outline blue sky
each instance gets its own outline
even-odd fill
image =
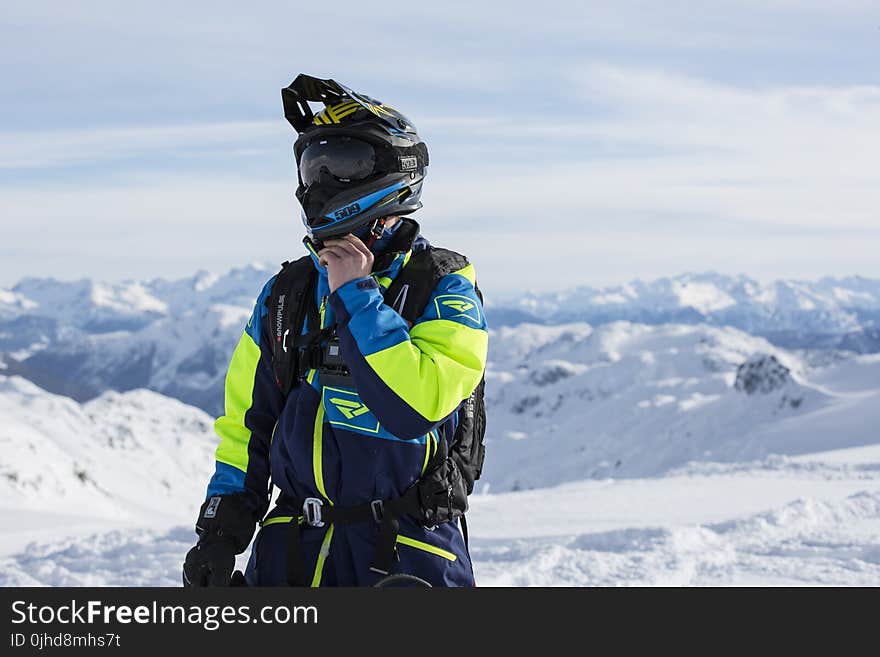
[[[370,5],[363,3],[50,2],[5,2],[0,22],[0,223],[0,285],[9,286],[25,275],[107,279],[186,276],[201,268],[218,271],[253,260],[278,262],[301,253],[301,230],[290,150],[294,135],[281,116],[279,89],[301,72],[333,78],[402,109],[418,126],[433,156],[419,217],[429,239],[472,256],[484,288],[505,291],[605,284],[710,269],[765,279],[853,274],[880,277],[880,162],[880,7],[874,2],[509,2]]]

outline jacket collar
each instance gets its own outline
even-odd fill
[[[394,233],[386,249],[375,257],[372,273],[378,284],[386,290],[400,270],[409,260],[413,252],[426,248],[428,244],[427,240],[420,235],[420,226],[415,220],[408,217],[401,217],[401,226]],[[307,235],[303,241],[315,267],[321,277],[327,277],[327,270],[325,266],[319,264],[319,260],[315,246],[311,239]]]

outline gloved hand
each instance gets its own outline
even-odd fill
[[[183,568],[183,583],[185,587],[229,586],[235,565],[236,547],[232,540],[212,534],[202,536],[198,543],[187,553]]]
[[[184,586],[193,587],[241,585],[233,576],[236,555],[242,553],[247,547],[253,534],[256,520],[255,515],[243,492],[224,495],[212,496],[202,505],[196,525],[196,531],[200,537],[198,543],[187,553],[183,567],[182,577]]]

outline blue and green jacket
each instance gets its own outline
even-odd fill
[[[381,259],[389,265],[367,277],[350,281],[330,294],[326,269],[306,241],[319,276],[315,298],[322,328],[336,324],[343,354],[355,384],[353,388],[323,386],[319,371],[313,370],[284,400],[273,376],[270,320],[266,303],[275,277],[266,282],[231,359],[225,386],[225,413],[214,423],[220,442],[216,452],[216,470],[208,487],[208,496],[245,492],[256,517],[263,517],[268,507],[269,478],[286,496],[297,499],[316,497],[331,505],[352,506],[400,496],[419,478],[437,449],[441,432],[451,441],[454,412],[480,382],[487,361],[488,333],[482,305],[475,291],[475,271],[471,264],[439,280],[423,313],[411,326],[383,300],[383,293],[416,251],[429,246],[412,220],[404,220],[416,227],[411,238]],[[302,544],[313,585],[372,585],[379,577],[369,570],[378,526],[373,523],[318,527],[302,525]],[[430,531],[406,516],[402,520],[394,570],[419,576],[435,585],[473,585],[473,572],[458,526],[448,522]],[[301,510],[278,505],[266,516],[253,547],[246,576],[252,585],[279,585],[285,583],[285,529],[290,522],[301,522]]]

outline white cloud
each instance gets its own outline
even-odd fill
[[[181,151],[195,153],[220,147],[230,150],[246,148],[256,140],[267,143],[274,137],[280,139],[288,136],[279,122],[265,122],[249,121],[179,125],[63,130],[53,130],[0,133],[0,169],[19,169],[46,168],[100,163],[146,155],[158,155]]]
[[[516,161],[480,162],[468,171],[446,169],[442,161],[435,163],[429,196],[435,207],[454,215],[463,198],[473,213],[503,216],[509,227],[527,228],[535,211],[551,213],[566,227],[583,223],[585,217],[657,215],[699,217],[708,222],[720,217],[746,225],[848,229],[876,228],[880,194],[875,175],[880,144],[880,86],[829,87],[794,87],[752,90],[655,71],[593,65],[575,76],[584,112],[573,102],[562,121],[554,114],[518,125],[515,119],[480,124],[474,131],[488,140],[518,139],[523,155]],[[557,159],[531,158],[531,146],[540,142],[542,155],[557,150]],[[588,106],[599,101],[607,108],[603,115],[590,114]]]
[[[301,244],[303,229],[292,187],[284,181],[259,182],[186,176],[181,178],[152,178],[110,188],[97,182],[48,192],[37,189],[5,190],[0,199],[3,241],[0,245],[0,285],[10,285],[26,274],[72,279],[89,276],[105,279],[165,277],[189,275],[199,268],[221,271],[251,261],[279,262],[304,250]]]
[[[235,3],[128,3],[125,12],[106,0],[68,6],[29,0],[5,5],[0,53],[15,66],[0,95],[19,114],[0,135],[0,174],[11,174],[0,189],[2,281],[45,271],[63,276],[186,273],[199,266],[286,257],[288,245],[298,251],[301,232],[288,153],[293,134],[280,117],[278,89],[301,70],[334,77],[405,108],[430,141],[432,160],[422,215],[430,236],[474,254],[484,278],[508,286],[560,286],[554,266],[565,267],[566,282],[604,282],[711,267],[762,275],[878,274],[876,155],[880,150],[880,86],[859,83],[873,78],[877,30],[873,2],[720,2],[698,7],[691,2],[449,2],[411,10],[401,31],[361,2],[324,6],[265,3],[256,8]],[[535,272],[522,266],[522,250],[534,249],[537,240],[556,262]],[[44,126],[49,130],[12,131],[16,125]]]
[[[564,282],[618,282],[637,276],[649,277],[686,269],[720,269],[734,274],[743,270],[756,277],[783,276],[814,277],[825,273],[878,275],[880,188],[874,183],[876,153],[880,151],[880,89],[873,86],[748,89],[658,71],[594,65],[575,74],[581,95],[566,118],[524,121],[515,118],[427,116],[421,124],[439,139],[426,186],[424,220],[428,235],[473,255],[488,283],[504,287],[559,287]],[[100,269],[126,250],[143,253],[142,272],[161,263],[182,275],[197,266],[222,268],[222,264],[257,259],[280,260],[300,251],[301,230],[290,171],[278,172],[274,180],[254,180],[244,171],[214,180],[196,172],[180,177],[150,175],[109,188],[98,181],[79,186],[6,189],[0,199],[0,213],[13,224],[3,229],[8,243],[36,250],[46,235],[70,252],[66,269]],[[235,147],[238,141],[289,139],[288,129],[261,122],[64,134],[59,138],[21,138],[3,155],[20,160],[30,152],[36,162],[64,162],[67,150],[98,160],[151,149],[158,154],[170,148]],[[531,270],[520,263],[538,241],[555,266]],[[516,157],[467,157],[468,148],[490,150],[493,144],[517,153]],[[467,130],[475,136],[453,147],[442,144]],[[588,112],[597,98],[608,108],[601,114]]]

